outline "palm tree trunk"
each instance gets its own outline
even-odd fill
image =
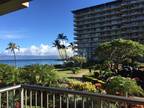
[[[65,56],[66,61],[68,58],[67,52],[65,48],[64,50],[66,58]]]
[[[14,50],[13,49],[14,59],[14,65],[16,68],[16,55]]]
[[[61,59],[65,59],[64,58],[61,52],[61,49],[58,49],[59,57],[60,55]]]
[[[64,49],[65,57],[63,58],[67,60],[68,58],[67,52],[65,47]],[[63,46],[64,44],[64,40],[62,40]]]

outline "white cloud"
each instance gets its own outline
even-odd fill
[[[16,54],[19,55],[27,55],[42,56],[50,56],[51,55],[58,56],[58,52],[56,48],[46,44],[42,44],[38,46],[34,45],[31,45],[31,46],[27,48],[21,47],[20,50],[16,50]],[[12,55],[12,53],[8,50],[7,50],[3,53],[6,55]],[[67,49],[69,50],[67,51],[69,55],[72,55],[72,50],[71,49]]]
[[[27,33],[28,32],[21,29],[17,30],[0,30],[0,38],[1,40],[14,39],[19,39],[28,38],[28,36],[21,35]]]
[[[3,34],[5,35],[0,35],[0,39],[2,40],[13,39],[19,39],[26,38],[26,36],[17,35],[7,34]]]
[[[22,38],[20,36],[12,35],[9,34],[9,35],[2,36],[3,39],[17,39]]]

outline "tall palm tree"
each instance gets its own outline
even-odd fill
[[[19,50],[19,46],[15,45],[17,44],[15,43],[10,42],[8,45],[9,46],[5,49],[8,50],[9,50],[13,53],[14,57],[15,66],[16,68],[16,52],[15,51],[16,49]]]
[[[67,35],[66,37],[64,34],[65,33],[60,33],[62,34],[58,34],[57,40],[61,40],[59,41],[62,42],[63,46],[67,40],[68,41]]]
[[[64,51],[64,57],[65,55],[64,59],[68,59],[67,48],[65,44],[66,40],[67,42],[68,40],[67,36],[64,35],[64,33],[60,33],[59,35],[58,33],[57,40],[59,40],[62,47],[61,49]]]
[[[68,47],[72,49],[73,53],[74,54],[76,50],[76,44],[73,42],[71,42]]]
[[[53,43],[53,47],[56,47],[58,51],[59,55],[63,60],[64,58],[62,52],[61,53],[62,45],[61,46],[60,41],[56,39]]]

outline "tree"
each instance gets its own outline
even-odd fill
[[[15,66],[16,68],[16,52],[15,51],[16,49],[19,50],[19,46],[15,45],[17,44],[15,43],[10,42],[8,45],[9,46],[5,49],[8,50],[9,50],[13,53],[14,57]]]
[[[53,43],[53,47],[56,47],[58,51],[59,55],[63,60],[64,58],[63,54],[61,50],[62,49],[62,45],[61,45],[59,40],[55,40]]]
[[[73,55],[75,55],[76,45],[74,42],[71,42],[68,47],[72,49],[73,53]]]
[[[140,42],[136,42],[131,40],[119,39],[115,39],[115,40],[108,42],[103,43],[98,46],[96,50],[96,57],[102,61],[106,61],[104,60],[110,61],[117,65],[117,64],[121,64],[122,63],[126,60],[128,59],[132,59],[133,61],[137,59],[134,59],[140,56],[142,56],[140,57],[144,56],[144,45],[139,43]]]
[[[107,83],[106,86],[106,90],[107,88],[108,93],[116,95],[114,94],[119,93],[121,94],[119,95],[144,95],[144,93],[143,89],[139,86],[138,86],[136,81],[129,78],[127,78],[119,76],[114,76],[116,77],[111,77]]]
[[[64,34],[65,33],[60,33],[62,34],[58,34],[57,40],[60,40],[61,41],[64,46],[65,44],[65,42],[68,41],[67,35],[66,37]]]
[[[85,64],[86,62],[86,58],[81,56],[75,56],[71,57],[71,59],[74,63],[76,65],[80,65],[81,69],[84,62]]]
[[[0,64],[0,80],[2,84],[10,85],[13,84],[13,85],[20,84],[21,79],[19,77],[19,69],[13,66],[12,66],[5,64]]]
[[[64,33],[60,33],[62,34],[58,34],[56,41],[57,39],[60,43],[62,51],[65,51],[63,52],[64,56],[64,60],[65,58],[67,61],[68,57],[66,44],[66,40],[67,42],[68,40],[67,36],[64,35]]]

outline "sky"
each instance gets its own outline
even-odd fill
[[[13,42],[20,46],[20,51],[17,53],[20,55],[54,55],[58,54],[56,49],[52,47],[52,43],[56,38],[59,33],[64,33],[68,38],[70,42],[72,42],[74,37],[73,24],[73,15],[71,11],[74,10],[87,7],[112,1],[113,0],[32,0],[31,4],[30,2],[30,7],[25,9],[21,10],[2,16],[0,16],[0,53],[1,55],[6,54],[11,54],[7,51],[4,50],[7,46],[9,42]]]

